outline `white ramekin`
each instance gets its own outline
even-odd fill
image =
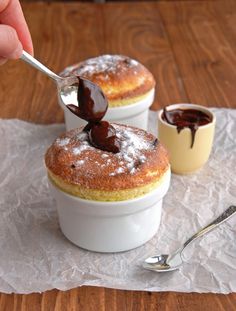
[[[153,88],[147,96],[143,99],[134,103],[125,106],[108,108],[107,112],[103,120],[105,120],[116,123],[120,123],[128,125],[137,127],[142,129],[147,130],[148,122],[148,113],[149,107],[153,104],[155,90]],[[58,100],[60,105],[64,111],[65,121],[67,131],[81,126],[85,126],[87,122],[81,119],[76,116],[70,111],[65,106],[61,100],[59,95]]]
[[[59,217],[59,221],[61,229],[65,236],[72,242],[78,246],[88,250],[100,252],[117,252],[126,251],[140,246],[152,238],[156,233],[160,224],[162,209],[162,200],[168,190],[170,182],[170,170],[168,170],[159,186],[154,190],[144,196],[131,200],[112,202],[104,202],[81,199],[75,196],[70,195],[62,191],[49,181],[49,185],[53,196],[55,198]]]

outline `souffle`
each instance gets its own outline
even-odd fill
[[[115,153],[102,150],[95,147],[90,143],[89,134],[81,128],[72,130],[59,137],[46,152],[45,161],[50,181],[63,191],[73,195],[84,199],[102,201],[118,201],[136,198],[144,195],[159,186],[169,169],[169,163],[167,151],[153,135],[143,130],[125,125],[112,124],[116,131],[116,135],[120,142],[120,151]]]
[[[117,107],[125,105],[129,105],[141,100],[148,96],[152,92],[154,91],[155,85],[155,81],[153,76],[147,68],[137,61],[122,55],[102,55],[97,57],[88,59],[84,61],[66,68],[61,74],[64,77],[72,75],[80,76],[93,82],[100,86],[103,92],[108,99],[109,107]]]

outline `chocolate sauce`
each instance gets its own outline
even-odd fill
[[[176,125],[178,133],[185,128],[189,128],[191,131],[192,140],[191,141],[191,148],[193,147],[195,139],[196,131],[198,130],[199,126],[205,125],[211,122],[212,118],[208,115],[202,111],[195,109],[178,109],[166,110],[166,108],[164,108],[162,116],[162,119],[168,123],[172,125]]]
[[[100,149],[115,153],[118,153],[120,149],[120,143],[116,135],[116,131],[114,127],[106,121],[101,121],[94,124],[93,125],[89,133],[89,137],[92,144],[96,147],[100,148]]]
[[[116,135],[116,131],[114,127],[106,121],[101,121],[105,114],[108,108],[108,104],[107,100],[100,87],[92,83],[88,80],[78,77],[78,93],[77,98],[78,102],[78,106],[71,104],[67,105],[67,107],[72,113],[88,122],[88,123],[83,130],[89,132],[89,139],[91,144],[97,148],[114,153],[118,153],[120,150],[120,143]]]

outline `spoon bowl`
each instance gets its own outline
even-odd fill
[[[71,104],[78,106],[78,86],[74,84],[78,84],[78,80],[76,77],[77,81],[73,79],[75,77],[67,77],[69,78],[64,78],[66,79],[65,84],[66,85],[62,84],[57,85],[58,89],[58,95],[60,98],[60,99],[65,106],[67,106]]]
[[[177,252],[176,253],[171,255],[165,254],[152,256],[148,258],[144,261],[143,266],[144,268],[149,270],[161,272],[169,271],[173,271],[176,270],[182,265],[183,261],[181,255],[181,253]]]
[[[236,213],[236,206],[231,206],[225,211],[216,219],[208,225],[200,230],[186,241],[181,247],[171,254],[161,254],[152,256],[146,259],[143,264],[143,268],[153,271],[160,272],[172,271],[176,270],[181,267],[181,266],[183,262],[182,257],[182,253],[185,248],[193,241],[211,231],[221,224],[227,220]]]

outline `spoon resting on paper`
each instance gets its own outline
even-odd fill
[[[205,227],[203,228],[191,237],[179,248],[174,252],[171,254],[161,254],[152,256],[148,258],[144,261],[143,266],[146,269],[158,272],[164,272],[176,270],[182,265],[183,261],[181,256],[184,249],[193,241],[211,231],[224,222],[234,215],[236,211],[236,206],[230,206],[226,211],[222,213],[219,217]]]

